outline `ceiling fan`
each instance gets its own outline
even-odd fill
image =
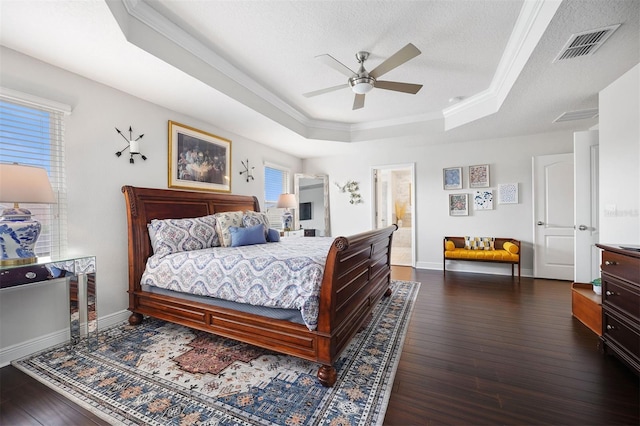
[[[415,94],[422,88],[422,85],[416,84],[378,80],[379,77],[419,55],[422,52],[412,44],[409,43],[369,72],[364,67],[364,63],[369,56],[369,52],[363,51],[358,52],[355,56],[360,66],[358,72],[355,72],[328,54],[316,56],[318,60],[348,77],[348,83],[302,94],[306,97],[311,97],[350,87],[355,94],[353,111],[364,107],[365,94],[376,88],[401,92]]]

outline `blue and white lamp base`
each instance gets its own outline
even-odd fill
[[[35,254],[35,245],[42,229],[39,222],[32,219],[30,210],[20,208],[10,208],[4,210],[2,214],[3,218],[0,221],[0,262],[1,266],[26,264],[35,262],[37,258]]]
[[[293,216],[291,212],[287,210],[283,213],[282,219],[283,227],[284,231],[290,231],[293,227]]]

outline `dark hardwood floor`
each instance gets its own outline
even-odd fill
[[[394,268],[394,276],[400,279],[420,281],[422,285],[416,302],[385,418],[385,425],[498,425],[591,425],[640,424],[639,378],[615,359],[599,353],[597,336],[571,315],[571,282],[523,278],[519,284],[509,276],[501,276],[448,272],[445,281],[442,272]]]
[[[519,284],[509,276],[499,276],[448,272],[445,280],[441,272],[394,267],[393,276],[398,279],[420,281],[422,285],[415,306],[386,414],[385,424],[392,425],[544,425],[640,425],[640,383],[638,377],[615,359],[598,353],[598,337],[571,315],[571,295],[569,282],[523,278]],[[0,368],[0,425],[79,425],[106,424],[99,419],[13,367]]]

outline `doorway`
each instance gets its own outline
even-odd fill
[[[380,166],[373,168],[374,196],[374,223],[377,230],[395,223],[399,226],[393,237],[391,256],[391,264],[401,266],[415,266],[415,187],[414,182],[415,170],[414,163],[404,165]]]

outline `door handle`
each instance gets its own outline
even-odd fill
[[[585,225],[580,225],[578,228],[579,230],[584,231],[588,229],[589,228]]]
[[[544,225],[544,222],[540,221],[539,222],[538,220],[537,225],[540,226]]]

